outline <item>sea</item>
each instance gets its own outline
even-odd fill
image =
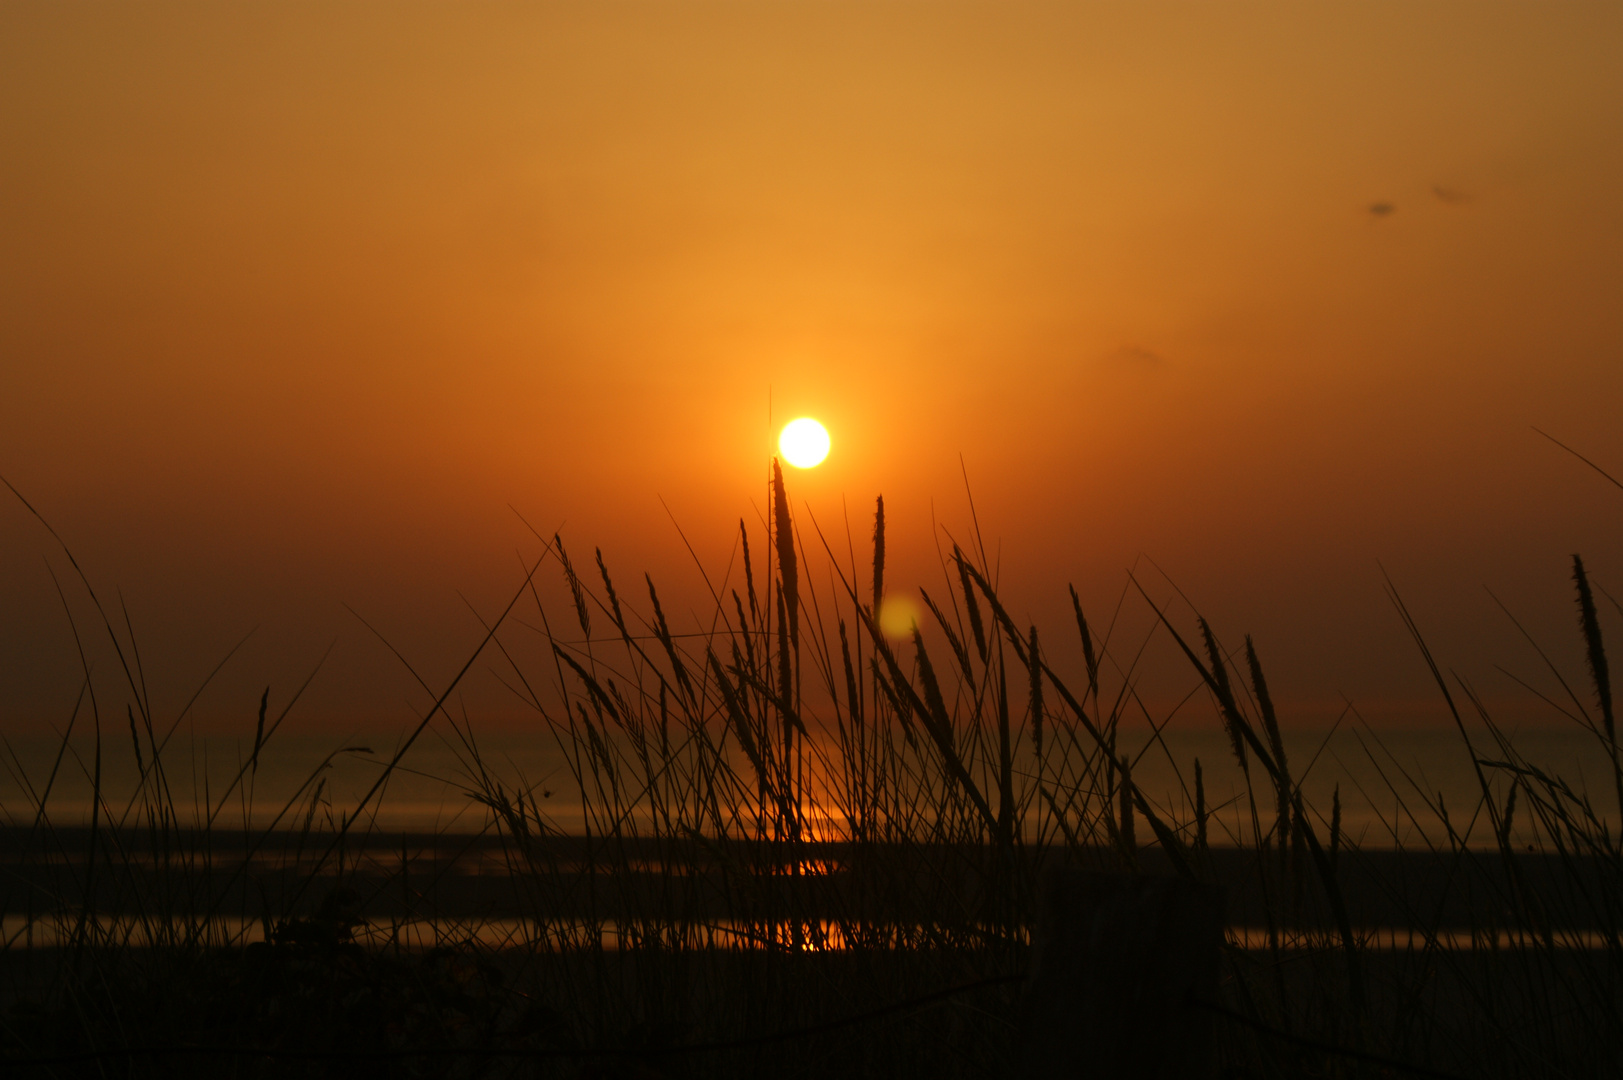
[[[479,833],[492,827],[493,816],[484,794],[493,778],[507,793],[522,791],[554,832],[577,835],[583,828],[582,791],[565,748],[549,731],[492,734],[468,740],[432,727],[402,752],[401,736],[276,735],[255,755],[251,738],[178,736],[163,748],[161,785],[150,768],[150,746],[137,752],[127,731],[104,733],[100,753],[101,814],[129,825],[147,814],[160,789],[177,825],[228,830],[329,829],[343,825],[393,833]],[[1474,732],[1469,750],[1460,732],[1451,728],[1377,729],[1346,726],[1329,731],[1285,733],[1286,764],[1321,835],[1336,818],[1342,842],[1366,849],[1393,848],[1424,840],[1491,846],[1496,840],[1482,811],[1484,782],[1501,810],[1518,782],[1521,809],[1513,824],[1519,837],[1533,843],[1539,816],[1528,807],[1565,800],[1569,812],[1591,813],[1616,833],[1618,814],[1608,751],[1598,736],[1580,728],[1529,727],[1514,734],[1515,763],[1485,734]],[[1242,768],[1224,731],[1213,729],[1120,732],[1116,749],[1134,786],[1172,822],[1193,821],[1198,761],[1211,844],[1247,843],[1252,830],[1252,787],[1262,819],[1275,813],[1266,775],[1250,752]],[[95,737],[77,733],[65,744],[53,736],[9,736],[0,745],[0,825],[69,827],[90,824],[97,762]],[[1038,777],[1052,794],[1078,784],[1056,774],[1055,758],[1039,764],[1028,750],[1016,758],[1017,787],[1033,793]],[[1123,770],[1081,778],[1097,795],[1120,789]]]

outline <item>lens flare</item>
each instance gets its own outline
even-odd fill
[[[809,469],[818,465],[827,457],[831,444],[827,430],[815,419],[803,417],[794,420],[785,426],[780,435],[779,448],[783,458],[796,468]]]
[[[897,594],[886,595],[880,607],[878,621],[880,630],[886,637],[901,639],[910,638],[918,622],[920,611],[918,606],[907,594]]]

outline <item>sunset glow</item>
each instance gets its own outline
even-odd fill
[[[514,549],[560,529],[577,565],[599,545],[614,574],[651,577],[674,608],[711,602],[673,519],[706,565],[727,563],[740,517],[754,530],[763,445],[782,460],[796,520],[859,561],[875,495],[887,497],[890,592],[939,588],[939,550],[980,535],[1024,621],[1070,620],[1069,582],[1087,609],[1114,610],[1124,572],[1150,558],[1209,616],[1277,649],[1275,692],[1328,724],[1345,704],[1429,700],[1426,677],[1392,641],[1380,565],[1435,618],[1428,631],[1466,648],[1497,632],[1481,584],[1553,637],[1569,630],[1567,612],[1538,609],[1571,553],[1611,551],[1623,513],[1535,425],[1611,468],[1623,463],[1623,65],[1623,10],[1615,5],[1117,5],[687,4],[372,7],[337,4],[170,7],[7,5],[0,10],[0,472],[51,520],[101,590],[122,589],[149,661],[186,665],[265,623],[192,714],[234,725],[240,701],[305,664],[310,640],[341,642],[289,725],[392,723],[393,672],[344,605],[414,633],[413,661],[458,664],[466,606],[501,607]],[[0,518],[0,597],[18,617],[0,657],[13,715],[42,720],[70,706],[83,674],[40,552],[42,528],[15,502]],[[826,457],[778,443],[785,422],[810,414],[837,443]],[[473,692],[507,724],[527,724],[517,700],[496,681]]]
[[[0,2],[0,1016],[0,1060],[17,1076],[518,1074],[970,1080],[993,1076],[1605,1076],[1623,1059],[1623,747],[1614,736],[1623,567],[1623,3],[986,0],[226,3]]]

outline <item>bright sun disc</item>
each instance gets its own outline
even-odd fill
[[[791,465],[804,469],[815,467],[827,457],[831,444],[828,432],[818,421],[810,418],[800,418],[792,421],[784,427],[779,440],[779,449],[783,456]]]

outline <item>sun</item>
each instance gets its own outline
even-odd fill
[[[829,453],[831,442],[827,430],[815,419],[803,417],[792,421],[785,426],[779,438],[779,449],[783,456],[791,465],[804,469],[810,469],[822,463]]]

